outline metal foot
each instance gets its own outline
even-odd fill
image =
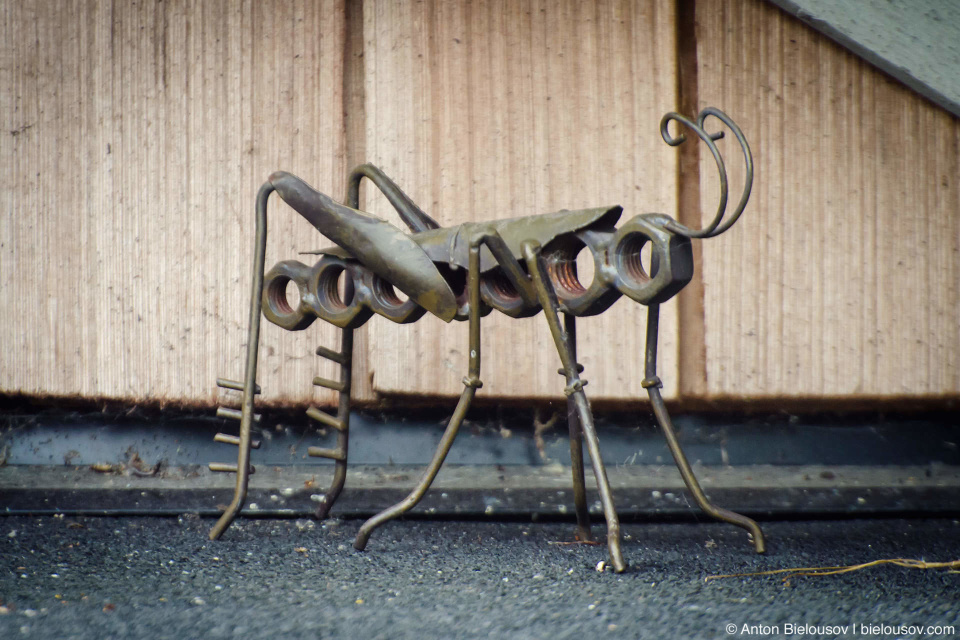
[[[659,305],[651,305],[648,309],[647,336],[645,362],[645,377],[641,384],[648,392],[656,418],[663,432],[680,473],[686,485],[700,508],[707,514],[716,519],[724,521],[747,530],[751,535],[757,553],[764,553],[766,548],[764,535],[758,524],[753,520],[735,512],[712,505],[705,495],[680,445],[664,402],[660,393],[662,383],[656,374],[657,342],[658,334]]]
[[[559,318],[559,304],[554,290],[546,273],[546,269],[542,262],[539,245],[528,241],[523,244],[522,250],[538,298],[542,307],[562,362],[567,381],[565,393],[572,400],[585,436],[588,452],[590,456],[607,525],[607,541],[612,565],[617,573],[626,571],[627,565],[623,558],[620,542],[620,527],[603,461],[600,454],[598,437],[594,426],[592,413],[583,390],[584,382],[580,379],[575,360],[569,349],[569,339],[561,329]]]
[[[482,386],[479,378],[480,372],[480,317],[481,313],[479,288],[480,270],[479,244],[474,243],[470,248],[468,281],[469,299],[469,360],[468,375],[463,379],[464,387],[455,411],[448,424],[435,453],[427,468],[414,489],[404,500],[372,517],[361,526],[354,543],[355,550],[364,550],[373,531],[382,524],[403,514],[418,504],[434,480],[451,447],[478,388]]]

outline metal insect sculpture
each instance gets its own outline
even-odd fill
[[[337,432],[336,448],[309,447],[309,455],[335,460],[334,478],[316,514],[324,519],[343,489],[347,467],[353,331],[376,314],[400,324],[414,322],[428,312],[445,321],[469,321],[469,362],[460,399],[429,465],[408,498],[365,521],[353,545],[362,551],[375,528],[413,508],[427,491],[443,463],[481,382],[480,321],[492,308],[516,319],[544,312],[566,379],[574,494],[579,540],[591,539],[582,445],[584,437],[607,525],[607,540],[612,567],[619,573],[627,567],[621,550],[619,523],[581,373],[576,354],[576,317],[601,314],[623,295],[648,307],[645,372],[642,382],[681,475],[700,508],[713,517],[747,529],[758,553],[765,550],[764,537],[756,521],[709,503],[680,446],[660,392],[662,385],[656,371],[659,305],[679,292],[693,277],[692,238],[709,238],[723,233],[737,221],[749,198],[753,178],[752,155],[740,128],[721,111],[708,107],[693,121],[673,112],[663,116],[659,131],[667,145],[678,146],[686,137],[668,133],[671,120],[694,132],[710,148],[720,175],[720,204],[710,225],[693,231],[665,214],[641,214],[616,227],[623,208],[617,206],[532,216],[441,228],[379,169],[366,163],[350,174],[346,204],[340,204],[287,172],[273,173],[259,191],[256,202],[256,233],[245,374],[243,382],[218,379],[218,386],[243,392],[241,410],[221,408],[217,415],[240,420],[239,436],[218,433],[214,439],[239,446],[237,465],[213,464],[211,469],[238,473],[232,502],[209,533],[212,540],[220,537],[244,505],[248,486],[252,441],[261,314],[274,324],[291,331],[302,330],[319,318],[342,329],[339,351],[320,346],[315,353],[340,365],[339,380],[315,378],[313,384],[340,393],[336,416],[311,407],[306,414]],[[273,191],[338,247],[317,252],[322,257],[311,267],[297,261],[281,261],[264,274],[268,198]],[[731,129],[741,147],[746,165],[745,188],[734,212],[725,219],[728,189],[724,160],[714,142],[724,133],[707,134],[703,122],[712,116]],[[365,177],[380,189],[410,229],[410,234],[358,210],[360,181]],[[588,288],[578,280],[576,257],[585,245],[593,256],[596,275]],[[286,289],[291,280],[299,289],[299,305],[288,303]],[[651,246],[649,267],[642,265],[641,249]]]

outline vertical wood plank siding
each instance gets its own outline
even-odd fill
[[[115,3],[95,0],[0,2],[0,392],[208,405],[217,400],[214,378],[242,376],[256,189],[272,170],[287,169],[339,200],[351,165],[374,161],[443,225],[605,205],[623,204],[625,217],[658,210],[694,223],[698,198],[705,219],[714,211],[717,185],[709,155],[686,156],[680,176],[677,151],[663,144],[657,130],[662,113],[678,108],[678,66],[685,63],[683,99],[724,109],[742,126],[754,149],[757,171],[751,204],[732,232],[704,243],[681,326],[675,300],[664,306],[661,369],[668,397],[740,402],[744,399],[960,398],[960,122],[764,1],[629,0],[319,1],[300,0]],[[466,365],[466,325],[429,318],[401,327],[375,317],[358,335],[355,389],[369,402],[380,394],[429,397],[459,394]],[[485,397],[562,399],[558,361],[542,316],[518,321],[493,313],[483,321]],[[645,397],[640,387],[645,309],[624,299],[603,316],[579,321],[580,355],[592,399],[629,400]],[[312,353],[317,344],[336,347],[337,331],[318,322],[305,332],[289,333],[264,322],[260,378],[266,402],[330,402],[309,381],[334,371]],[[319,234],[276,199],[272,204],[267,265],[325,244]],[[724,140],[735,203],[742,174],[730,139]],[[367,187],[365,208],[397,223],[385,200]]]
[[[216,396],[216,376],[242,377],[256,190],[269,173],[281,166],[321,185],[344,184],[342,90],[344,27],[342,1],[219,2],[4,2],[0,20],[0,120],[0,173],[3,213],[0,219],[0,388],[7,392],[161,401],[210,403]],[[306,399],[317,364],[312,345],[334,339],[333,330],[290,335],[268,324],[263,331],[261,382],[266,400]],[[317,233],[292,215],[279,214],[272,216],[268,263],[317,246]]]
[[[716,105],[736,116],[753,146],[757,167],[754,193],[746,214],[734,231],[703,247],[707,394],[716,397],[787,397],[958,396],[960,385],[960,121],[766,2],[746,0],[697,3],[700,105]],[[701,163],[703,212],[715,206],[715,170]]]
[[[371,0],[364,4],[366,80],[367,157],[390,175],[442,225],[604,205],[624,205],[624,217],[654,210],[676,215],[676,152],[659,140],[659,117],[676,106],[674,2],[637,3],[629,0],[575,1],[383,2]],[[370,326],[370,363],[375,390],[384,393],[447,395],[459,393],[466,368],[466,326],[427,318],[414,325],[400,327],[377,321]],[[483,323],[483,394],[505,397],[558,397],[564,383],[556,371],[560,363],[542,316],[517,321],[494,312]],[[591,398],[630,399],[641,397],[642,351],[646,309],[623,298],[608,313],[579,321],[580,353]],[[676,302],[665,305],[661,344],[663,377],[670,395],[676,390]],[[396,221],[384,199],[367,190],[366,207],[382,216]]]

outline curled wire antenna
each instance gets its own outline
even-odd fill
[[[678,146],[687,139],[683,133],[674,138],[668,131],[669,123],[675,121],[694,131],[701,140],[706,143],[715,160],[720,178],[720,199],[716,213],[711,223],[699,230],[693,230],[673,220],[665,226],[670,231],[691,238],[707,238],[719,235],[731,227],[739,218],[750,196],[753,179],[753,162],[751,150],[740,128],[723,112],[711,106],[701,111],[695,122],[675,112],[668,113],[661,119],[660,132],[663,139],[669,146]],[[727,174],[722,156],[714,141],[721,139],[724,135],[723,130],[713,134],[707,133],[703,127],[705,120],[710,116],[717,118],[733,132],[743,151],[746,169],[746,176],[742,195],[734,212],[724,221],[727,206],[728,192]]]

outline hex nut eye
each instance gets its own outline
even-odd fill
[[[313,268],[308,279],[308,293],[305,303],[315,315],[336,326],[343,328],[355,328],[361,326],[373,315],[366,303],[366,296],[361,295],[363,288],[358,283],[358,279],[363,277],[358,272],[364,273],[356,263],[331,255],[325,255]]]
[[[481,275],[480,284],[481,303],[499,311],[509,317],[518,318],[524,318],[536,315],[540,310],[539,305],[527,306],[521,296],[500,267],[496,267]]]
[[[369,273],[368,285],[371,293],[369,306],[376,313],[398,324],[405,324],[414,322],[420,319],[427,311],[411,299],[397,290],[392,284],[375,274]]]
[[[632,282],[635,286],[641,286],[648,282],[656,276],[659,265],[659,253],[653,249],[653,243],[649,237],[639,232],[633,232],[625,235],[618,245],[614,253],[616,262],[616,267],[621,277]]]
[[[353,301],[355,290],[352,279],[346,268],[340,265],[332,265],[321,270],[317,280],[316,291],[317,298],[322,306],[334,312],[341,312],[350,307]]]
[[[555,289],[561,311],[578,316],[590,316],[599,314],[606,310],[620,297],[621,293],[606,282],[603,278],[606,242],[610,239],[610,232],[585,230],[577,233],[559,236],[545,246],[542,252],[547,273]]]
[[[659,304],[674,296],[693,278],[693,257],[690,239],[667,230],[664,226],[671,219],[661,214],[642,214],[630,220],[618,229],[611,242],[610,261],[616,272],[614,284],[623,294],[644,305]],[[649,259],[645,251],[649,245]]]
[[[306,279],[309,272],[309,267],[297,261],[285,261],[277,264],[265,275],[262,299],[263,314],[270,322],[290,331],[297,331],[305,329],[312,324],[316,317],[308,312],[305,306],[307,295]],[[288,288],[291,281],[296,285],[299,297],[295,305],[291,303],[288,297]]]

